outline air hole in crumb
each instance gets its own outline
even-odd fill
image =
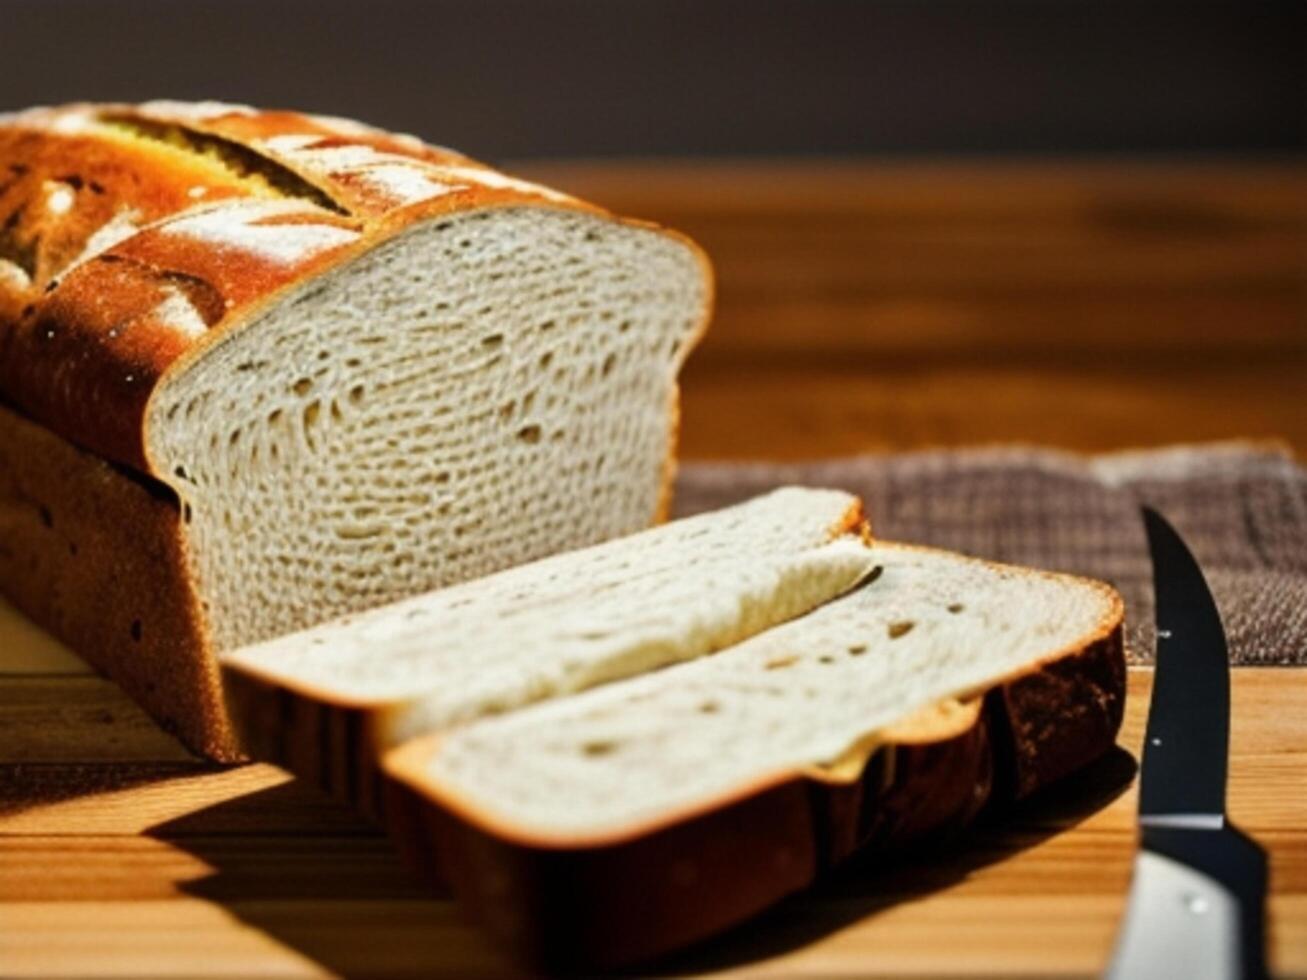
[[[130,634],[133,641],[140,642],[142,638],[143,630],[141,619],[136,619],[132,621],[130,628]]]
[[[542,369],[547,369],[553,361],[553,352],[546,352],[540,356],[539,364]]]
[[[556,321],[552,320],[548,320],[541,323],[538,329],[542,332],[547,332],[553,330],[556,326]]]
[[[851,656],[857,656],[865,653],[868,648],[866,644],[856,644],[848,646],[847,651]]]
[[[536,444],[540,442],[542,434],[541,426],[534,424],[523,427],[517,432],[517,438],[521,441],[530,444]]]
[[[502,346],[504,339],[504,335],[497,333],[482,338],[481,342],[482,346],[488,349],[496,349]]]
[[[834,657],[827,655],[823,655],[818,658],[819,663],[826,665],[833,664],[835,661]]]
[[[515,400],[510,400],[500,407],[499,412],[500,419],[506,421],[511,418],[516,408],[516,404]]]
[[[193,515],[192,509],[190,503],[184,503],[182,507],[182,514],[183,522],[187,524],[191,523]]]
[[[956,614],[962,612],[965,607],[963,603],[957,602],[947,605],[947,611],[952,614]]]
[[[609,353],[602,364],[601,371],[602,376],[606,377],[610,375],[616,363],[616,354]]]
[[[620,333],[626,333],[631,329],[632,325],[632,320],[625,320],[621,322],[618,329]]]
[[[356,385],[348,390],[347,396],[351,404],[357,405],[361,402],[365,390],[363,385]]]
[[[330,414],[334,420],[339,421],[344,417],[337,402],[333,400],[330,406]]]
[[[610,754],[618,748],[618,742],[611,740],[595,740],[586,742],[582,746],[582,750],[585,755],[592,757],[597,757]]]
[[[797,662],[798,657],[792,655],[775,658],[766,662],[765,667],[766,670],[773,670],[782,669],[792,665]]]
[[[715,714],[720,710],[720,706],[718,702],[713,700],[709,700],[700,704],[698,709],[700,713],[707,714]]]
[[[320,413],[320,404],[317,402],[313,402],[305,406],[303,413],[303,421],[305,428],[312,427],[316,422]]]
[[[184,465],[176,465],[173,471],[175,476],[182,480],[188,480],[188,475]]]
[[[294,394],[301,397],[307,394],[311,389],[313,383],[311,379],[305,378],[301,378],[295,382],[292,388]]]
[[[267,420],[269,425],[277,425],[283,416],[283,411],[280,409],[276,409],[269,413]]]
[[[915,621],[897,621],[888,625],[887,632],[890,639],[896,639],[901,637],[913,629],[915,625]]]

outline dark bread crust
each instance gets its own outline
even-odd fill
[[[207,648],[199,609],[185,569],[179,508],[165,487],[128,473],[74,446],[0,405],[0,588],[21,610],[83,656],[93,667],[115,680],[191,750],[217,760],[234,761],[242,758],[223,712],[216,666]]]
[[[385,799],[380,762],[384,749],[374,729],[374,714],[371,708],[334,703],[304,696],[293,690],[245,672],[225,670],[222,685],[226,708],[239,744],[249,757],[274,764],[313,784],[332,797],[351,806],[380,826],[386,824]]]
[[[386,760],[386,813],[391,834],[422,874],[450,885],[472,914],[523,960],[553,966],[606,969],[654,957],[712,935],[809,886],[849,859],[881,856],[931,835],[962,829],[984,811],[998,811],[1109,751],[1124,713],[1125,671],[1120,620],[1102,638],[987,692],[973,722],[961,732],[919,744],[891,743],[874,751],[855,780],[841,785],[802,774],[659,828],[586,847],[539,843],[489,830],[466,812],[440,803],[424,786],[420,762],[431,753],[414,746],[400,748]]]
[[[995,692],[998,745],[998,751],[1006,755],[1001,768],[1011,782],[1007,792],[1012,799],[1022,799],[1099,757],[1114,741],[1125,712],[1126,671],[1122,633],[1120,627],[1074,656],[1051,661],[1039,670],[1004,685]]]

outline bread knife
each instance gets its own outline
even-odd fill
[[[1140,844],[1125,913],[1107,976],[1114,980],[1183,977],[1193,980],[1264,977],[1264,906],[1268,868],[1263,850],[1229,821],[1225,811],[1230,713],[1230,671],[1226,638],[1217,609],[1198,564],[1178,534],[1156,510],[1142,509],[1152,563],[1156,604],[1157,657],[1142,758],[1139,804]]]

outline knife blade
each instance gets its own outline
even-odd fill
[[[1159,513],[1145,506],[1143,516],[1153,566],[1157,645],[1157,656],[1142,759],[1139,812],[1140,843],[1124,918],[1108,974],[1114,980],[1140,980],[1145,977],[1254,978],[1266,976],[1264,957],[1264,907],[1267,873],[1264,851],[1228,820],[1225,807],[1230,715],[1229,653],[1219,613],[1197,562],[1176,531]]]

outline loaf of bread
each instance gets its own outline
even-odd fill
[[[513,570],[222,656],[234,718],[256,756],[279,762],[372,812],[427,872],[446,881],[482,922],[531,961],[604,969],[666,952],[730,926],[803,887],[851,856],[907,843],[1023,797],[1101,756],[1112,746],[1122,717],[1125,686],[1121,599],[1109,586],[1083,579],[998,565],[930,549],[868,541],[856,500],[835,492],[789,489],[731,508]]]
[[[221,702],[214,653],[648,526],[666,514],[677,425],[677,371],[706,324],[712,286],[706,259],[688,240],[494,171],[462,155],[341,119],[212,103],[74,106],[0,116],[0,592],[114,679],[195,750],[220,759],[237,755]]]

